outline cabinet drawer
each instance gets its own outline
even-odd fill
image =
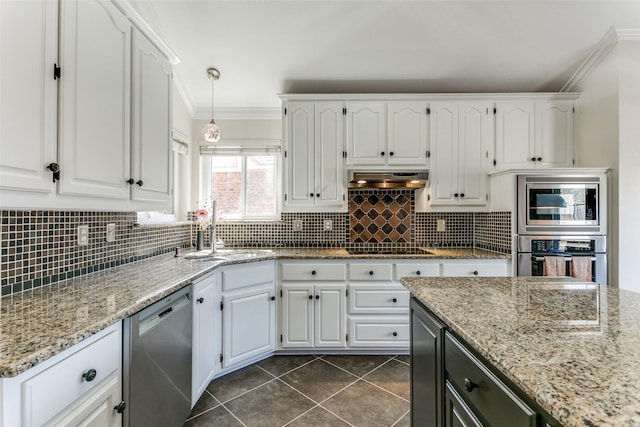
[[[371,316],[367,317],[361,316],[349,316],[349,347],[391,347],[408,348],[410,339],[409,316]]]
[[[300,264],[296,263],[281,263],[282,273],[282,280],[287,281],[299,280],[328,281],[340,281],[344,282],[346,277],[346,264],[342,263],[324,263],[320,264],[308,263],[304,263]]]
[[[512,391],[489,370],[457,340],[448,333],[445,333],[445,367],[447,378],[455,387],[464,401],[470,403],[478,412],[479,417],[489,425],[497,427],[517,427],[521,426],[534,427],[537,421],[536,413],[530,408]]]
[[[244,287],[267,283],[274,282],[275,278],[274,262],[265,262],[254,264],[249,263],[228,267],[224,267],[221,272],[222,291],[226,291]]]
[[[438,277],[440,274],[440,262],[433,262],[435,263],[405,264],[396,264],[395,275],[394,280],[399,281],[403,277]]]
[[[499,276],[497,277],[507,276],[507,262],[491,263],[443,263],[443,277],[454,277],[471,276],[484,277]]]
[[[378,286],[353,284],[349,286],[348,304],[349,306],[349,313],[354,314],[408,314],[410,294],[404,287],[395,285],[387,286]]]
[[[24,382],[22,386],[23,396],[23,425],[28,426],[40,426],[83,396],[89,395],[93,390],[102,384],[104,380],[120,369],[121,343],[121,330],[119,328]],[[87,381],[82,376],[93,368],[96,372],[95,380]]]
[[[349,268],[349,280],[385,281],[389,281],[392,280],[392,263],[370,263],[364,264],[356,263],[358,264],[350,263]]]

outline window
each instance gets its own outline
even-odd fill
[[[233,147],[218,145],[211,147],[203,147],[201,153],[205,155],[203,159],[202,185],[204,193],[212,195],[202,200],[213,199],[216,203],[216,220],[221,221],[258,220],[279,220],[280,181],[279,176],[280,152],[272,147],[257,143],[249,146]]]

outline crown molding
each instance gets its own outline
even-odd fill
[[[258,107],[250,108],[229,107],[225,108],[215,108],[215,119],[220,120],[241,120],[245,119],[262,120],[268,120],[281,119],[282,113],[281,109],[277,107]],[[211,119],[211,112],[210,108],[198,108],[193,117],[195,119]]]
[[[612,26],[595,47],[591,53],[559,92],[580,92],[585,79],[589,76],[606,57],[614,46],[621,40],[640,40],[640,29],[618,29]]]

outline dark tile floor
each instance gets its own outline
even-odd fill
[[[225,427],[229,426],[300,427],[330,427],[337,426],[374,427],[410,427],[409,408],[409,356],[347,356],[325,355],[321,356],[274,356],[213,381],[197,403],[184,427],[206,426]]]

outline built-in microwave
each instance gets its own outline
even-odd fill
[[[593,176],[576,176],[518,175],[518,234],[586,234],[595,235],[606,234],[606,177],[597,175]]]

